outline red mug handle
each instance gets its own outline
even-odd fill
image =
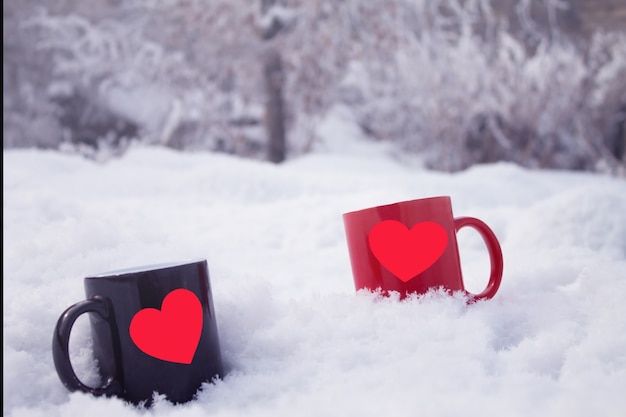
[[[496,293],[500,286],[503,273],[503,258],[500,245],[493,231],[482,221],[476,218],[470,217],[460,217],[454,219],[455,229],[457,233],[462,227],[468,226],[478,231],[486,245],[490,256],[491,271],[487,287],[479,294],[473,294],[466,292],[470,297],[472,302],[484,299],[491,299]]]

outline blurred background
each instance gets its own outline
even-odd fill
[[[216,151],[278,163],[316,149],[322,140],[315,128],[331,109],[343,108],[369,141],[388,141],[400,153],[420,155],[427,168],[455,172],[479,163],[509,161],[531,168],[593,171],[626,176],[626,0],[119,0],[22,0],[3,2],[3,148],[45,148],[77,153],[100,161],[120,156],[135,142],[189,151]]]

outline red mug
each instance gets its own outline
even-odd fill
[[[450,293],[463,292],[470,302],[492,298],[499,289],[503,272],[503,258],[500,245],[493,231],[481,220],[471,217],[453,217],[450,196],[440,196],[429,198],[412,200],[358,210],[343,215],[345,229],[351,264],[356,290],[380,291],[384,294],[399,292],[401,300],[410,294],[423,294],[433,289],[442,288]],[[456,233],[466,225],[479,232],[488,249],[491,267],[489,281],[485,289],[479,294],[473,294],[467,291],[464,285]]]

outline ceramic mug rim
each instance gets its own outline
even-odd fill
[[[413,199],[400,201],[392,203],[384,204],[351,211],[344,213],[343,216],[345,217],[361,213],[368,211],[380,209],[397,205],[401,205],[409,203],[420,202],[425,202],[435,200],[445,200],[451,203],[451,197],[448,195],[438,195],[440,196],[435,196],[423,198]]]
[[[100,278],[120,276],[156,271],[199,263],[206,262],[206,258],[196,258],[198,259],[175,261],[151,264],[147,264],[112,270],[90,275],[87,278]]]

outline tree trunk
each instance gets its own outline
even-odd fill
[[[268,159],[275,163],[281,163],[286,157],[286,147],[285,118],[283,92],[284,76],[280,54],[276,50],[272,50],[265,56],[264,69],[264,76],[267,96],[265,116],[265,121],[268,140]]]

